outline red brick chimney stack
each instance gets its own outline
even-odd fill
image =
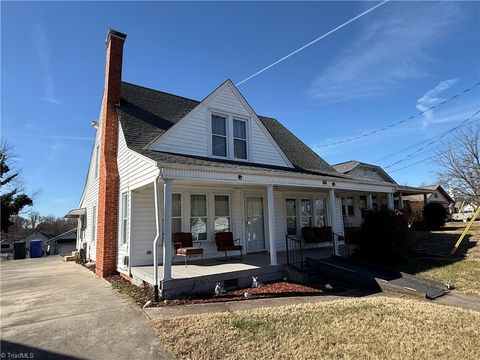
[[[118,201],[119,177],[117,165],[118,119],[116,105],[120,103],[123,48],[126,35],[111,29],[107,33],[106,46],[107,50],[105,78],[100,129],[101,133],[99,181],[97,238],[96,243],[96,272],[99,276],[106,277],[116,273],[116,266],[118,227]]]

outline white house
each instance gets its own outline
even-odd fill
[[[368,196],[374,194],[384,197],[388,208],[393,209],[393,197],[398,185],[381,178],[363,179],[338,172],[274,118],[258,115],[231,81],[227,80],[199,101],[121,81],[122,54],[125,35],[111,29],[107,36],[107,57],[104,96],[85,187],[78,208],[71,211],[67,216],[79,218],[77,249],[85,247],[87,257],[96,262],[97,275],[106,276],[118,272],[137,281],[147,281],[167,297],[186,288],[213,289],[216,281],[244,283],[253,274],[261,274],[266,279],[279,279],[284,276],[287,235],[300,240],[303,227],[331,227],[333,236],[330,251],[339,252],[344,227],[340,199],[347,196]],[[194,239],[202,242],[204,264],[196,262],[184,265],[183,258],[174,258],[171,235],[177,232],[192,233]],[[226,231],[239,239],[247,258],[221,262],[209,260],[225,256],[215,246],[215,233]]]
[[[431,197],[433,190],[429,187],[411,187],[403,185],[399,185],[384,169],[377,165],[362,162],[354,160],[351,160],[333,165],[333,168],[339,172],[357,178],[361,178],[367,180],[381,181],[389,183],[396,189],[394,195],[394,209],[404,210],[405,206],[404,202],[410,199],[418,198],[422,201],[425,196]],[[365,195],[356,193],[345,194],[341,199],[343,219],[345,227],[359,227],[363,220],[364,210],[371,208],[375,210],[388,207],[388,202],[387,195],[382,193],[372,193]]]

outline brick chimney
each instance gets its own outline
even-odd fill
[[[106,40],[106,66],[101,118],[101,133],[98,205],[97,203],[98,215],[96,250],[96,272],[99,276],[106,277],[116,273],[116,266],[118,227],[118,221],[119,177],[117,165],[118,125],[118,118],[116,105],[120,103],[123,47],[126,35],[114,30],[109,29]]]

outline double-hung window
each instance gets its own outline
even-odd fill
[[[172,233],[174,234],[182,231],[182,201],[181,194],[172,194]]]
[[[96,205],[94,205],[92,209],[92,227],[91,234],[92,240],[90,241],[95,242],[96,240],[96,235],[97,209]],[[86,223],[86,219],[84,218],[85,223]]]
[[[212,153],[214,156],[227,157],[227,118],[217,115],[212,115],[212,127],[211,125],[212,131]]]
[[[296,199],[292,198],[287,198],[286,200],[285,198],[286,216],[287,234],[290,235],[297,235],[297,214]]]
[[[300,200],[301,220],[301,227],[311,227],[312,225],[312,212],[311,199],[302,199]]]
[[[229,195],[214,195],[214,208],[215,212],[214,217],[214,229],[215,233],[220,232],[226,232],[230,231],[230,218]]]
[[[316,227],[321,227],[326,226],[326,216],[325,205],[325,201],[322,197],[321,199],[315,199],[314,202],[314,215],[315,215],[314,219],[314,223]]]
[[[246,122],[242,120],[233,119],[233,130],[234,152],[234,158],[239,159],[247,159],[247,131]]]
[[[190,226],[191,232],[195,240],[207,240],[207,195],[202,195],[190,194],[190,207],[191,211],[190,218]]]
[[[127,241],[127,237],[128,215],[128,194],[129,193],[125,192],[121,194],[121,245],[125,245]]]

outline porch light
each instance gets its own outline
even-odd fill
[[[96,121],[92,121],[91,124],[92,127],[96,129],[98,129],[98,122]]]
[[[243,176],[242,175],[238,175],[238,179],[239,181],[243,180]]]
[[[336,185],[335,182],[332,182],[332,187],[334,187]]]

